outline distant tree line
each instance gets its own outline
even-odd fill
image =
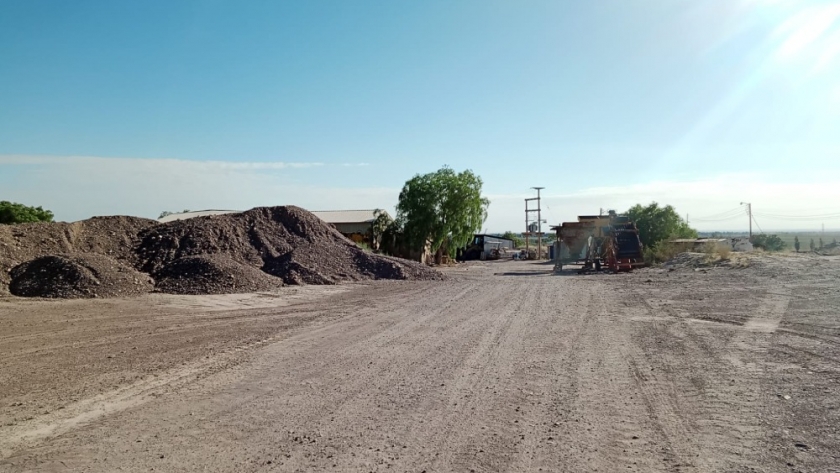
[[[191,211],[188,209],[186,209],[181,212],[164,211],[162,212],[161,213],[158,218],[160,219],[165,217],[171,215],[179,213],[186,213]]]

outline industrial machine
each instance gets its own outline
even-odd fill
[[[611,211],[608,215],[590,216],[579,216],[577,222],[565,222],[555,228],[559,247],[555,253],[555,269],[562,269],[563,265],[575,264],[581,266],[580,272],[599,271],[605,267],[612,272],[627,271],[644,266],[643,249],[637,227],[628,217],[619,215]]]

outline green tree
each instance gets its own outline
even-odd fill
[[[629,209],[626,213],[638,228],[643,245],[650,248],[655,247],[658,243],[670,238],[697,238],[697,231],[691,228],[682,218],[671,205],[661,206],[654,202],[646,206],[638,204]]]
[[[41,206],[35,207],[26,206],[22,204],[5,201],[0,201],[0,224],[12,224],[38,222],[53,222],[54,215],[51,211],[43,209]]]
[[[372,241],[374,249],[379,249],[381,244],[383,235],[393,223],[393,220],[385,210],[381,209],[376,209],[374,212],[374,220],[372,224]]]
[[[405,184],[400,194],[397,209],[397,218],[401,224],[408,243],[414,250],[422,250],[428,241],[432,252],[437,252],[448,239],[447,250],[453,257],[457,248],[465,246],[480,229],[486,217],[489,200],[481,196],[482,179],[469,170],[456,174],[450,167],[445,167],[435,172],[422,175],[416,175]]]
[[[781,251],[786,247],[786,243],[778,236],[774,234],[774,235],[759,234],[754,236],[752,242],[754,247],[763,249],[767,251]]]
[[[816,249],[815,243],[813,237],[810,241],[810,250],[813,251]]]
[[[800,250],[800,242],[797,235],[796,237],[795,235],[794,244],[794,245],[796,252],[799,252]]]
[[[517,234],[511,231],[507,231],[502,234],[502,238],[513,240],[516,247],[520,247],[524,245],[524,241],[520,234]]]

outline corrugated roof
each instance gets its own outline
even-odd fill
[[[238,210],[203,210],[201,211],[194,211],[179,213],[174,213],[158,219],[158,223],[165,223],[178,220],[183,220],[197,217],[237,213],[242,212]]]
[[[314,211],[312,213],[326,222],[332,224],[365,223],[372,223],[375,219],[374,213],[375,209],[369,210],[355,210],[333,211]]]

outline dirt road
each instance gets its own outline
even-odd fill
[[[839,260],[810,258],[766,259],[747,269],[655,270],[615,276],[550,275],[544,265],[525,263],[481,263],[453,273],[448,282],[380,283],[338,287],[293,289],[273,295],[206,297],[153,296],[123,301],[34,302],[11,299],[0,301],[0,471],[393,471],[736,472],[840,471],[840,329]]]

